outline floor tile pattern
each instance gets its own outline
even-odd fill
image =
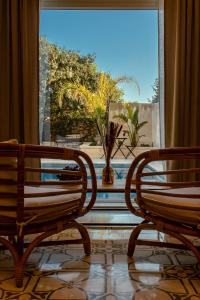
[[[152,300],[193,300],[200,299],[200,266],[192,254],[185,251],[138,246],[134,258],[128,258],[126,255],[129,231],[119,231],[108,229],[110,230],[98,231],[90,230],[90,235],[92,238],[92,256],[85,256],[81,245],[60,246],[44,248],[37,248],[31,256],[29,260],[26,270],[23,288],[16,288],[13,273],[13,267],[12,260],[7,252],[1,252],[0,257],[0,299],[39,300],[61,300],[66,299],[80,300],[84,299],[91,300]],[[72,237],[76,235],[74,232],[70,233]],[[120,233],[122,238],[119,240]],[[68,234],[64,233],[62,237]]]

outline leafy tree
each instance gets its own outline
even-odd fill
[[[77,99],[71,97],[65,98],[65,103],[61,108],[57,102],[57,94],[61,87],[67,82],[73,84],[79,84],[83,85],[92,92],[96,90],[99,76],[95,62],[95,55],[90,55],[82,56],[78,53],[74,51],[70,51],[49,43],[47,39],[41,38],[40,41],[40,124],[43,124],[41,131],[46,127],[51,125],[51,132],[54,132],[58,134],[66,133],[68,128],[70,130],[69,124],[73,121],[75,116],[80,118],[84,111],[84,106],[77,103]],[[55,139],[54,135],[53,139]]]
[[[117,85],[121,82],[129,82],[133,80],[125,76],[114,79],[111,78],[110,74],[104,73],[100,73],[100,75],[96,91],[94,92],[87,89],[84,85],[71,83],[67,83],[61,87],[57,96],[58,102],[61,107],[65,101],[65,97],[69,97],[71,96],[77,99],[77,102],[85,107],[85,113],[90,116],[91,119],[97,124],[99,128],[104,127],[109,127],[109,107],[111,102],[122,102],[124,93],[121,89],[119,89]],[[97,132],[94,132],[95,137]],[[93,135],[92,137],[93,141],[94,139]]]
[[[103,112],[109,109],[110,102],[123,102],[124,91],[118,87],[118,83],[134,81],[130,78],[124,76],[113,79],[109,73],[98,72],[95,60],[95,56],[90,54],[84,56],[75,51],[71,51],[50,43],[45,38],[41,38],[40,43],[40,124],[43,124],[41,132],[46,132],[45,127],[51,134],[51,139],[55,141],[56,135],[65,135],[72,132],[74,128],[80,127],[79,124],[90,124],[89,128],[92,130],[96,126],[91,126],[92,121],[94,125],[98,116],[103,118]],[[49,140],[49,136],[43,136],[43,140]]]
[[[153,86],[152,86],[154,94],[152,97],[151,102],[154,103],[158,103],[160,100],[160,85],[159,80],[160,79],[156,78]]]
[[[100,74],[97,86],[96,91],[91,91],[84,85],[74,83],[66,82],[60,89],[57,95],[58,102],[60,106],[64,103],[65,97],[73,97],[80,103],[85,106],[86,112],[91,114],[92,117],[94,113],[98,109],[104,110],[105,112],[108,98],[110,102],[122,102],[124,94],[122,90],[117,87],[117,84],[122,81],[127,81],[131,79],[125,77],[121,77],[116,79],[112,79],[110,75],[106,73],[100,73]]]

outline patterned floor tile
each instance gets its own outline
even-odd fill
[[[193,300],[200,299],[200,267],[191,253],[185,251],[138,246],[136,249],[134,257],[130,258],[126,256],[128,239],[123,238],[129,233],[119,233],[123,239],[116,239],[116,230],[109,232],[110,237],[114,236],[114,239],[100,240],[94,239],[92,243],[92,252],[91,256],[85,256],[81,245],[55,246],[44,248],[37,248],[31,256],[28,262],[26,269],[23,288],[16,288],[13,272],[13,265],[12,260],[7,252],[0,254],[0,299],[11,300],[64,300],[62,299],[80,300],[84,299],[89,300],[162,300]],[[76,237],[78,234],[69,231],[68,236]],[[108,235],[108,229],[106,229],[105,235]],[[101,230],[101,237],[105,234]],[[62,238],[66,236],[63,232]]]

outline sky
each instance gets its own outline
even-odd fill
[[[142,102],[146,102],[152,97],[153,93],[152,85],[158,76],[158,31],[157,10],[42,10],[40,18],[40,35],[46,37],[50,43],[54,43],[69,50],[79,51],[81,55],[92,54],[96,55],[96,63],[99,71],[109,72],[114,78],[125,75],[132,78],[138,82],[140,88],[139,92],[134,83],[124,83],[118,86],[124,90],[125,94],[124,99],[130,102],[135,101]]]

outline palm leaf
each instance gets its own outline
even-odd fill
[[[144,122],[139,123],[137,127],[137,130],[141,129],[144,125],[148,123],[147,121],[142,121]]]
[[[128,120],[127,116],[123,113],[119,113],[118,115],[115,115],[112,117],[116,119],[117,118],[126,123],[128,122]]]

